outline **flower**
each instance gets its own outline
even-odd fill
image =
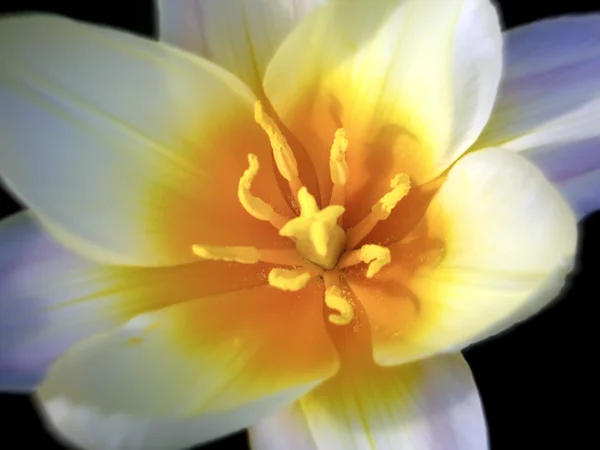
[[[162,38],[188,51],[127,34],[42,14],[0,20],[0,138],[0,172],[6,184],[30,210],[2,222],[0,384],[5,390],[35,387],[44,418],[59,436],[87,449],[176,449],[207,441],[250,426],[253,448],[345,449],[349,448],[480,449],[487,446],[485,423],[476,387],[459,350],[531,316],[557,296],[575,259],[578,217],[597,207],[597,157],[598,78],[590,75],[598,63],[598,16],[558,19],[513,30],[504,39],[507,52],[503,80],[502,37],[495,8],[486,0],[277,1],[159,2]]]

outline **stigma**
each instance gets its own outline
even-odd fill
[[[335,133],[330,150],[329,167],[332,189],[328,205],[321,207],[300,179],[298,165],[293,151],[275,120],[269,116],[260,102],[256,102],[254,118],[269,139],[277,171],[288,183],[291,191],[299,206],[299,214],[295,217],[287,217],[279,213],[270,205],[252,193],[252,183],[260,169],[260,162],[254,154],[248,154],[248,167],[242,175],[238,184],[238,200],[247,213],[256,219],[268,222],[276,228],[281,236],[291,239],[295,245],[295,249],[285,250],[261,249],[250,246],[224,246],[194,245],[191,250],[201,259],[226,261],[244,264],[254,264],[261,261],[279,266],[270,270],[268,277],[268,284],[283,291],[297,291],[303,289],[312,278],[320,277],[324,284],[324,303],[331,311],[328,317],[330,323],[340,326],[351,324],[355,317],[352,301],[344,288],[343,269],[360,264],[367,264],[366,277],[373,278],[387,265],[393,261],[389,248],[374,244],[367,244],[356,248],[369,234],[378,222],[387,219],[395,207],[407,194],[410,188],[410,178],[405,174],[399,173],[390,181],[390,188],[371,209],[370,213],[354,227],[346,230],[343,226],[343,216],[345,212],[346,185],[351,175],[346,159],[350,144],[345,128],[339,128]]]

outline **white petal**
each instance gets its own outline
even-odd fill
[[[193,421],[198,425],[194,437],[200,443],[249,426],[263,415],[268,414],[292,401],[335,373],[339,367],[336,352],[323,326],[321,301],[315,303],[317,285],[310,285],[298,293],[275,293],[276,289],[266,286],[207,297],[137,316],[118,329],[80,342],[55,363],[39,391],[40,398],[51,414],[49,423],[70,441],[100,449],[108,448],[106,439],[119,438],[119,433],[95,433],[94,417],[85,426],[77,425],[82,410],[95,409],[102,417],[101,428],[105,420],[119,426],[117,417],[130,417],[134,424]],[[137,439],[136,433],[146,433],[135,425],[115,448],[129,450],[136,447],[128,439]],[[58,413],[52,414],[52,401],[68,402],[70,415],[65,421]],[[151,440],[154,434],[143,437]]]
[[[45,402],[41,407],[50,431],[55,434],[70,447],[75,444],[82,450],[180,450],[215,439],[248,427],[261,417],[285,406],[290,400],[284,396],[262,399],[243,406],[233,411],[207,414],[199,417],[175,418],[142,418],[121,413],[106,414],[93,406],[72,403],[64,398],[56,397]]]
[[[78,301],[93,293],[107,288],[106,280],[100,276],[101,267],[67,251],[50,239],[31,218],[28,212],[17,214],[0,222],[0,292],[0,390],[31,390],[42,380],[53,361],[79,340],[116,325],[119,321],[108,312],[112,303],[110,299],[91,302]]]
[[[497,146],[521,152],[541,167],[550,180],[556,183],[569,200],[580,217],[596,209],[600,204],[600,177],[594,172],[600,169],[600,50],[600,14],[549,19],[524,26],[505,32],[506,48],[505,74],[501,86],[498,101],[489,123],[474,148]]]
[[[250,446],[252,450],[318,450],[318,447],[312,435],[305,416],[299,403],[296,403],[275,414],[263,419],[249,430],[249,434]]]
[[[278,209],[288,207],[278,190],[271,166],[271,151],[268,140],[253,120],[251,92],[231,74],[204,60],[157,43],[120,32],[56,17],[35,15],[0,19],[0,130],[4,148],[0,156],[0,173],[8,185],[43,221],[58,239],[87,256],[103,262],[149,266],[178,264],[196,260],[190,248],[193,244],[234,245],[251,245],[237,227],[264,227],[256,234],[277,245],[277,234],[268,223],[257,222],[245,212],[237,199],[237,183],[247,164],[248,147],[262,159],[264,183],[259,181],[255,192]]]
[[[315,8],[327,0],[186,0],[158,0],[159,30],[161,40],[197,54],[218,64],[235,74],[258,94],[262,93],[262,80],[267,64],[283,40],[298,23]]]
[[[394,365],[442,351],[455,351],[522,321],[550,303],[564,286],[566,276],[573,267],[577,244],[576,218],[559,193],[535,166],[519,155],[508,150],[488,149],[467,154],[450,169],[447,179],[431,202],[423,220],[410,241],[391,244],[392,263],[370,281],[356,275],[348,276],[347,280],[366,310],[373,329],[374,358],[381,364]]]
[[[302,143],[315,167],[322,197],[328,198],[331,187],[328,162],[330,146],[337,128],[344,127],[348,134],[350,149],[347,154],[350,177],[346,187],[350,214],[364,217],[365,211],[388,187],[390,178],[399,172],[406,172],[419,183],[429,180],[445,169],[473,143],[489,118],[500,79],[502,60],[500,27],[495,9],[488,0],[387,0],[372,2],[334,1],[319,9],[298,26],[283,43],[268,67],[264,84],[267,96],[282,119]],[[379,181],[373,183],[370,173],[377,173]],[[373,196],[365,195],[365,189],[370,189]]]
[[[454,450],[484,450],[488,447],[485,419],[476,386],[469,369],[460,354],[443,356],[400,367],[366,371],[363,375],[347,374],[349,379],[342,379],[342,373],[299,400],[292,409],[264,420],[252,428],[250,433],[253,450],[349,450],[429,450],[433,449]],[[302,441],[295,441],[300,436]]]

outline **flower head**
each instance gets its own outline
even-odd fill
[[[487,445],[484,419],[475,386],[460,350],[533,314],[556,297],[573,265],[577,239],[576,216],[561,193],[534,164],[510,147],[516,140],[493,131],[504,127],[495,106],[502,75],[502,37],[496,11],[487,0],[278,1],[248,0],[241,2],[195,0],[186,5],[200,9],[195,17],[182,2],[159,2],[162,37],[190,52],[120,32],[50,16],[13,17],[0,20],[0,138],[5,144],[0,155],[0,170],[6,183],[31,210],[2,223],[3,240],[13,240],[16,258],[0,266],[11,296],[0,307],[15,308],[30,321],[0,348],[0,366],[25,374],[45,363],[49,372],[39,373],[37,395],[48,423],[69,441],[90,449],[179,448],[202,442],[254,425],[250,438],[257,449],[278,449],[291,440],[306,440],[304,448],[333,450],[350,448],[481,449]]]

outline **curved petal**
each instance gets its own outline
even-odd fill
[[[44,403],[41,409],[47,424],[48,431],[64,442],[65,446],[76,444],[79,448],[87,450],[180,450],[218,438],[245,428],[254,423],[262,416],[267,415],[282,408],[294,398],[293,391],[286,394],[256,401],[242,406],[232,411],[209,413],[201,416],[183,419],[153,418],[138,417],[121,413],[117,414],[106,414],[92,406],[73,403],[61,397],[57,397]]]
[[[159,32],[161,40],[206,58],[229,70],[247,84],[259,96],[262,92],[262,79],[268,63],[283,40],[298,23],[315,8],[327,0],[195,0],[183,1],[159,0],[158,5]]]
[[[374,2],[354,2],[332,1],[309,17],[285,40],[268,67],[264,84],[266,93],[282,120],[297,136],[316,168],[321,197],[328,199],[331,189],[329,170],[329,152],[336,128],[345,127],[350,144],[347,155],[350,177],[346,186],[348,213],[344,219],[350,227],[365,216],[369,209],[388,188],[390,179],[399,172],[408,173],[415,182],[420,183],[430,180],[445,169],[473,143],[489,118],[500,79],[502,59],[500,27],[495,9],[488,0],[387,0]]]
[[[106,330],[116,325],[119,320],[105,310],[112,301],[80,302],[70,302],[74,299],[84,298],[95,290],[100,291],[107,288],[105,279],[99,275],[101,267],[65,250],[51,240],[32,219],[30,213],[22,212],[0,222],[0,240],[2,248],[0,261],[0,390],[25,391],[33,389],[43,378],[51,363],[75,342],[92,334]],[[72,303],[67,307],[60,307],[63,302]]]
[[[580,218],[600,206],[600,132],[598,125],[600,118],[600,14],[581,16],[571,16],[545,20],[520,27],[505,33],[506,50],[505,73],[500,89],[499,97],[490,121],[474,148],[497,146],[521,152],[537,164],[568,198]]]
[[[204,262],[166,269],[137,269],[101,265],[85,259],[55,243],[36,223],[28,211],[0,222],[0,239],[2,246],[0,257],[0,380],[0,390],[30,390],[40,382],[53,362],[75,343],[94,334],[106,331],[122,324],[137,314],[186,300],[266,284],[265,267],[223,263]]]
[[[43,403],[62,398],[76,408],[93,408],[105,416],[132,416],[143,420],[203,420],[205,415],[208,421],[215,414],[227,414],[223,420],[232,422],[223,432],[232,432],[249,425],[266,411],[259,408],[252,414],[246,412],[243,425],[238,420],[238,409],[268,397],[265,408],[283,405],[290,402],[336,372],[338,368],[337,353],[324,328],[322,316],[323,286],[314,281],[300,292],[291,293],[264,286],[206,297],[137,316],[116,330],[92,337],[76,345],[56,362],[39,391]],[[50,420],[70,440],[80,443],[80,429],[73,429],[70,420],[64,421],[55,413]],[[218,431],[202,428],[206,434],[196,436],[203,441],[213,439]],[[102,449],[103,442],[95,445]],[[73,421],[80,415],[75,413]]]
[[[442,351],[457,350],[521,321],[547,305],[562,289],[567,274],[573,266],[577,242],[576,218],[559,193],[530,162],[513,152],[496,149],[489,149],[467,154],[450,171],[447,179],[432,201],[416,234],[391,246],[393,263],[372,280],[365,280],[359,270],[349,273],[348,282],[367,312],[373,330],[374,356],[379,364],[394,365]]]
[[[288,206],[277,188],[268,139],[253,120],[252,95],[235,77],[208,62],[160,44],[124,33],[52,16],[34,15],[0,20],[0,58],[4,61],[0,69],[0,133],[3,139],[3,150],[0,156],[0,173],[8,185],[39,217],[51,232],[65,244],[90,258],[109,263],[147,266],[179,264],[195,259],[191,249],[192,244],[290,246],[269,224],[252,218],[243,209],[237,200],[237,183],[247,166],[247,153],[251,151],[260,157],[263,167],[253,186],[254,192],[283,213]]]
[[[441,356],[397,368],[371,368],[362,375],[346,376],[342,373],[303,397],[291,408],[284,412],[261,421],[250,430],[251,445],[253,450],[277,450],[290,447],[285,443],[294,442],[293,448],[299,450],[390,450],[394,449],[429,450],[433,449],[456,450],[481,450],[488,447],[485,419],[476,386],[468,367],[461,354]]]

